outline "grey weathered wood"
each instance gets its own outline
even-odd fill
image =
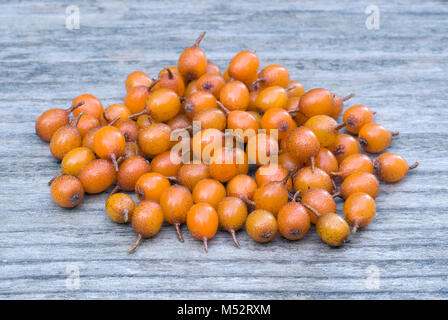
[[[0,197],[2,222],[0,226],[0,297],[8,299],[34,298],[195,298],[268,299],[341,298],[368,299],[391,298],[448,298],[447,242],[448,140],[447,76],[448,60],[448,6],[442,1],[359,2],[339,1],[285,1],[279,4],[274,1],[193,1],[169,2],[75,1],[81,11],[81,29],[70,31],[65,28],[65,8],[71,1],[17,1],[0,2],[0,134],[2,138],[0,164]],[[210,243],[210,252],[204,255],[200,243],[192,238],[183,226],[186,243],[177,242],[174,230],[167,225],[155,239],[145,241],[134,255],[127,255],[126,251],[135,239],[131,227],[117,225],[109,221],[104,212],[105,195],[88,196],[81,206],[73,210],[63,210],[52,203],[46,183],[58,170],[58,163],[49,155],[48,146],[34,135],[34,120],[44,109],[68,105],[73,97],[88,92],[98,96],[105,105],[122,101],[124,90],[123,82],[129,72],[141,68],[153,76],[164,66],[175,64],[178,55],[203,30],[209,31],[202,45],[210,58],[224,68],[234,53],[244,49],[256,50],[263,65],[279,62],[288,68],[293,78],[302,81],[307,88],[325,87],[341,94],[354,92],[358,95],[349,104],[364,103],[377,111],[376,121],[401,132],[389,150],[401,154],[411,162],[417,160],[422,164],[401,183],[383,186],[377,202],[378,210],[374,223],[354,236],[350,244],[338,249],[332,249],[321,243],[313,229],[301,242],[290,242],[279,238],[267,245],[255,244],[243,231],[238,234],[242,247],[238,250],[234,247],[228,234],[220,231]],[[381,9],[381,30],[366,30],[364,9],[372,3]],[[80,267],[80,290],[68,290],[65,285],[67,264]],[[370,289],[366,284],[369,266],[377,267],[380,275],[379,289]]]

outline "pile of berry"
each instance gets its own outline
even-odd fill
[[[353,105],[344,111],[341,125],[336,120],[343,111],[343,103],[354,95],[343,98],[322,88],[305,91],[301,83],[291,80],[288,71],[283,66],[274,64],[259,70],[259,61],[254,52],[243,51],[234,56],[223,75],[217,65],[208,60],[199,45],[205,33],[192,45],[181,53],[177,66],[162,68],[156,81],[141,71],[132,72],[126,79],[126,95],[122,104],[113,104],[104,109],[101,102],[89,93],[75,97],[69,109],[52,109],[43,113],[36,121],[36,133],[43,140],[49,142],[52,155],[61,161],[61,173],[50,181],[52,198],[60,207],[73,208],[82,202],[84,193],[97,194],[112,188],[105,209],[111,220],[118,223],[131,222],[138,239],[130,251],[135,250],[142,239],[156,236],[165,220],[176,228],[179,240],[183,241],[180,226],[185,223],[193,236],[202,241],[207,252],[207,241],[214,237],[219,227],[229,232],[239,248],[236,232],[244,227],[251,238],[263,243],[273,240],[278,232],[289,240],[302,240],[314,223],[320,238],[330,246],[341,246],[352,232],[369,225],[376,213],[375,199],[380,191],[379,180],[390,183],[400,180],[419,163],[410,166],[401,156],[384,152],[373,161],[365,154],[359,153],[360,148],[369,153],[382,153],[390,144],[393,136],[398,135],[373,122],[375,113],[364,105]],[[336,213],[335,196],[345,199],[343,217]],[[117,191],[134,192],[140,202],[136,205],[130,196]],[[347,133],[338,132],[343,128]]]

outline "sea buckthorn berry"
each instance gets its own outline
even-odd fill
[[[246,205],[243,200],[237,197],[225,197],[219,204],[217,210],[218,218],[220,227],[230,233],[235,244],[239,249],[240,245],[236,237],[236,231],[240,230],[244,225],[246,221],[248,213]]]
[[[356,192],[364,192],[368,194],[373,198],[377,197],[380,191],[379,183],[376,177],[370,173],[363,172],[359,173],[356,173],[349,176],[342,182],[339,193],[345,200],[352,194]]]
[[[308,209],[308,207],[312,207],[316,211],[321,214],[332,213],[336,212],[336,203],[333,197],[327,190],[320,188],[311,188],[304,193],[301,198],[301,203],[306,207],[312,223],[316,225],[318,217],[313,210]]]
[[[210,158],[213,154],[214,150],[221,148],[224,144],[224,139],[225,137],[223,132],[217,129],[209,128],[196,133],[193,137],[191,141],[192,148],[195,159],[203,159],[201,160],[209,164]]]
[[[344,124],[339,125],[332,117],[325,115],[317,115],[308,119],[304,125],[306,127],[313,131],[320,143],[321,147],[327,147],[333,144],[339,132],[339,129],[346,125]]]
[[[117,159],[121,157],[124,154],[126,142],[125,138],[123,134],[118,128],[111,126],[106,126],[99,129],[94,136],[93,145],[94,152],[98,155],[99,158],[106,159],[110,159],[115,166],[118,171]]]
[[[125,160],[120,166],[117,175],[117,184],[121,190],[128,191],[133,191],[139,178],[145,174],[151,171],[151,165],[147,160],[140,156],[135,156]]]
[[[80,118],[78,122],[77,126],[76,126],[82,137],[84,137],[87,132],[94,128],[99,127],[100,125],[100,121],[96,118],[92,116],[83,114]],[[76,120],[77,119],[72,119],[72,123],[73,125]]]
[[[190,118],[188,118],[188,116],[184,114],[178,114],[178,115],[168,121],[167,124],[170,126],[171,130],[184,129],[185,129],[191,126],[192,124]]]
[[[192,236],[199,240],[203,241],[203,244],[205,252],[208,252],[208,248],[207,241],[214,237],[217,231],[219,222],[218,219],[218,215],[214,207],[207,203],[197,203],[190,208],[187,214],[187,226]]]
[[[106,211],[110,219],[115,222],[121,224],[126,223],[131,220],[135,208],[135,204],[131,197],[126,194],[122,193],[115,193],[110,196],[107,200],[105,205]]]
[[[216,150],[210,160],[209,169],[210,167],[210,176],[215,179],[223,183],[228,181],[239,173],[234,150],[229,148],[224,147]]]
[[[329,114],[332,118],[336,119],[342,112],[343,108],[343,103],[353,97],[354,97],[354,94],[351,94],[343,98],[333,93],[332,95],[333,99],[332,110],[330,114]]]
[[[279,108],[271,108],[266,111],[262,117],[261,124],[261,128],[266,130],[269,133],[272,128],[278,130],[278,138],[281,139],[285,138],[293,129],[298,128],[295,122],[289,113],[285,109]]]
[[[75,207],[81,203],[84,196],[84,190],[82,185],[78,178],[70,175],[60,175],[53,180],[51,184],[51,195],[54,202],[60,206],[66,208],[71,208]]]
[[[151,118],[156,122],[162,122],[167,121],[175,117],[179,113],[181,106],[180,100],[178,95],[171,89],[162,88],[155,91],[150,94],[146,103],[146,108]]]
[[[110,161],[102,159],[97,159],[90,162],[85,166],[81,170],[78,177],[81,182],[83,186],[85,191],[90,194],[95,194],[100,193],[106,190],[113,184],[116,179],[116,171],[114,165]]]
[[[101,119],[102,125],[106,125],[115,119],[119,117],[119,118],[116,122],[117,124],[128,119],[131,114],[130,110],[123,104],[112,104],[105,109]]]
[[[51,109],[46,111],[40,115],[35,124],[35,130],[37,135],[44,141],[49,142],[56,131],[60,128],[64,126],[69,124],[69,117],[72,111],[78,108],[85,103],[82,101],[77,104],[67,109]]]
[[[178,64],[177,66],[179,71],[187,81],[197,79],[206,72],[207,66],[207,59],[205,54],[203,50],[198,46],[205,35],[205,32],[202,32],[195,42],[194,45],[187,48],[182,52],[178,60]]]
[[[290,80],[287,85],[286,89],[288,96],[288,98],[295,97],[300,98],[305,92],[305,90],[303,84],[297,81],[291,80]]]
[[[279,86],[272,86],[264,89],[259,93],[256,99],[255,104],[260,111],[265,112],[269,109],[274,108],[279,108],[286,109],[288,97],[285,89]]]
[[[311,158],[316,157],[320,150],[320,144],[318,139],[315,134],[311,130],[307,128],[302,126],[295,129],[291,131],[287,137],[286,144],[287,151],[300,163],[305,163]]]
[[[207,61],[206,75],[207,74],[211,74],[222,75],[222,73],[218,66],[214,63],[210,61]]]
[[[255,89],[251,88],[249,92],[249,102],[247,110],[250,111],[256,111],[258,114],[258,109],[256,105],[256,100],[258,96],[261,91],[261,89]]]
[[[358,134],[359,131],[365,124],[373,122],[374,114],[367,106],[363,105],[353,105],[346,110],[343,115],[343,121],[346,125],[345,127],[347,131],[353,134]]]
[[[123,134],[125,138],[126,142],[135,141],[137,140],[139,131],[139,128],[136,122],[132,120],[128,119],[118,123],[115,125]]]
[[[138,246],[143,238],[150,238],[156,235],[160,230],[162,226],[163,222],[163,212],[161,207],[156,201],[146,200],[139,203],[135,209],[132,218],[132,224],[134,231],[138,235],[137,240],[133,247],[127,251],[129,253],[133,252]]]
[[[187,98],[193,94],[194,93],[200,90],[197,87],[197,80],[191,80],[193,81],[189,82],[186,88],[184,93],[184,97]]]
[[[316,229],[318,234],[322,240],[330,246],[336,247],[341,246],[350,235],[350,228],[347,222],[341,217],[335,213],[326,213],[319,217],[316,225]]]
[[[399,181],[404,178],[407,174],[409,169],[413,169],[417,167],[420,163],[416,162],[410,166],[408,164],[406,160],[400,156],[396,154],[390,153],[384,153],[375,160],[374,167],[375,172],[379,179],[386,182],[391,183]]]
[[[217,108],[218,106],[216,98],[211,93],[203,91],[198,91],[191,94],[185,101],[183,106],[186,114],[189,118],[193,118],[194,114],[202,110],[210,108]]]
[[[133,88],[139,86],[150,86],[153,82],[153,80],[147,74],[142,71],[135,71],[131,73],[130,73],[127,78],[125,82],[125,85],[126,91],[130,91]]]
[[[261,209],[266,210],[276,215],[283,205],[287,204],[289,197],[289,192],[287,186],[287,181],[289,180],[292,173],[290,171],[287,176],[283,180],[279,181],[273,181],[267,184],[260,186],[256,191],[254,195],[255,209]]]
[[[229,64],[228,73],[229,77],[243,82],[252,80],[257,76],[259,65],[259,60],[255,53],[248,51],[241,51],[233,57]]]
[[[203,179],[196,184],[193,190],[193,199],[195,203],[199,203],[204,202],[209,204],[216,208],[221,200],[226,196],[226,190],[224,186],[218,181],[213,179]]]
[[[301,166],[293,156],[288,152],[282,152],[278,157],[278,162],[279,166],[280,166],[286,169],[286,170],[296,172],[299,168],[300,170]]]
[[[180,225],[185,223],[188,211],[193,205],[193,200],[192,196],[190,192],[186,187],[178,185],[173,185],[163,192],[160,199],[160,204],[163,210],[165,220],[174,226],[176,230],[179,239],[182,243],[184,241],[180,229]]]
[[[339,166],[339,170],[331,173],[333,175],[338,176],[344,179],[350,175],[356,173],[365,172],[370,173],[374,173],[374,168],[373,163],[369,157],[363,154],[353,154],[344,159]]]
[[[72,107],[76,107],[79,103],[83,102],[82,106],[75,108],[72,112],[76,118],[81,112],[84,114],[90,115],[100,120],[102,116],[103,112],[103,106],[99,99],[94,96],[90,94],[82,94],[74,99],[72,103]]]
[[[257,242],[261,243],[265,243],[269,242],[274,239],[277,233],[278,227],[277,221],[275,217],[271,212],[264,210],[255,210],[248,215],[246,222],[246,230],[250,237]]]
[[[321,148],[319,152],[315,158],[315,166],[321,169],[330,175],[333,171],[334,172],[338,171],[339,167],[338,161],[332,152],[326,148]],[[306,164],[311,166],[311,162]]]
[[[257,188],[257,184],[253,178],[247,175],[240,174],[234,177],[228,182],[226,187],[227,191],[227,196],[234,197],[238,197],[244,201],[245,199],[252,200],[254,195]]]
[[[373,153],[379,153],[383,151],[388,148],[392,140],[392,136],[395,136],[399,134],[398,132],[391,132],[379,124],[373,123],[366,123],[360,130],[358,134],[358,138],[361,146],[366,152]]]
[[[290,79],[289,73],[286,68],[280,65],[276,64],[272,64],[265,67],[259,72],[258,77],[256,81],[262,85],[262,87],[279,86],[285,88],[288,86]]]
[[[82,147],[85,147],[91,149],[93,152],[93,143],[94,137],[96,133],[100,128],[101,127],[98,127],[90,129],[87,133],[86,133],[82,139]]]
[[[50,150],[53,156],[57,159],[62,160],[67,153],[72,150],[81,146],[82,142],[82,137],[77,128],[77,124],[79,120],[82,115],[82,113],[77,116],[75,121],[71,124],[68,124],[61,127],[53,134],[50,143]]]
[[[139,128],[139,129],[143,129],[150,126],[153,122],[154,123],[152,119],[146,114],[144,114],[139,116],[138,115],[136,122]]]
[[[188,163],[190,164],[185,164],[180,167],[177,174],[177,181],[181,184],[185,186],[192,192],[198,182],[202,180],[210,177],[209,166],[203,163]]]
[[[240,148],[234,148],[235,157],[238,170],[238,174],[247,174],[249,171],[249,166],[248,157],[244,150]]]
[[[371,196],[366,193],[361,192],[357,192],[350,195],[346,200],[344,204],[344,215],[347,220],[352,227],[352,232],[356,232],[358,228],[364,228],[372,221],[375,216],[376,210],[376,205],[374,200]]]
[[[142,155],[142,153],[137,143],[132,141],[130,142],[126,142],[124,155],[123,155],[121,160],[124,160],[135,156]]]
[[[332,95],[327,89],[318,88],[307,91],[300,99],[299,107],[299,111],[309,118],[316,115],[331,115],[333,108],[333,100]]]
[[[310,218],[304,206],[299,203],[295,202],[289,202],[282,207],[279,212],[277,218],[279,231],[282,236],[289,240],[299,240],[303,238],[307,233],[310,227]]]
[[[226,121],[227,121],[225,113],[221,110],[217,108],[208,108],[199,111],[193,115],[193,122],[198,122],[201,124],[201,128],[204,129],[214,128],[221,131],[226,128]]]
[[[149,126],[143,129],[139,132],[138,143],[143,153],[149,157],[153,157],[165,151],[169,150],[172,144],[171,139],[170,140],[172,130],[167,124],[161,123],[154,123]]]
[[[165,151],[152,159],[151,164],[151,171],[159,173],[167,177],[176,177],[179,170],[182,166],[182,155],[174,152],[169,151]]]
[[[62,174],[68,175],[77,176],[83,167],[97,158],[91,149],[84,147],[79,147],[72,150],[65,155],[62,161],[61,166]]]
[[[199,90],[208,92],[212,94],[217,98],[221,97],[220,96],[220,93],[226,82],[222,76],[218,74],[210,74],[206,73],[200,77],[197,81],[196,85],[198,89]]]
[[[298,171],[294,178],[294,189],[296,192],[300,190],[303,195],[308,189],[315,188],[321,188],[331,193],[333,186],[330,176],[326,172],[319,168],[314,168],[314,170],[310,167],[304,167]]]
[[[170,187],[170,183],[168,179],[162,175],[158,173],[153,172],[149,172],[141,176],[137,181],[135,185],[135,192],[137,196],[140,201],[147,200],[151,200],[159,202],[162,194]]]
[[[359,145],[357,140],[353,136],[346,134],[339,134],[333,144],[327,148],[334,154],[340,164],[345,158],[351,155],[359,153]]]
[[[259,188],[260,187],[274,181],[281,181],[287,177],[290,171],[279,165],[277,166],[271,165],[263,165],[258,168],[255,174],[255,180]],[[286,183],[286,186],[289,192],[292,190],[292,179],[290,176]]]
[[[240,81],[228,81],[222,88],[220,92],[220,101],[227,109],[231,111],[236,110],[240,110],[244,111],[247,110],[249,103],[249,91],[244,83]]]
[[[148,86],[137,86],[130,89],[126,95],[124,101],[124,105],[127,107],[131,114],[137,114],[145,110],[146,103],[153,87],[156,83],[154,82],[151,86],[147,87]]]
[[[246,152],[248,157],[249,164],[255,164],[259,165],[268,164],[272,155],[278,154],[279,147],[277,140],[270,136],[263,133],[259,133],[249,138],[246,148]]]
[[[154,91],[161,88],[164,88],[172,90],[179,96],[183,96],[185,91],[185,85],[183,77],[175,66],[171,66],[161,70],[158,75],[158,83],[154,87]]]

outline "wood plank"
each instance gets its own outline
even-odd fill
[[[448,141],[447,75],[448,59],[448,7],[445,2],[375,1],[381,12],[381,29],[366,30],[364,11],[370,1],[281,1],[206,1],[202,2],[114,1],[100,2],[78,1],[81,12],[81,29],[70,31],[65,28],[65,3],[54,0],[20,2],[5,0],[0,3],[0,133],[5,142],[0,148],[2,223],[0,227],[0,298],[7,299],[96,299],[100,298],[147,299],[217,298],[234,299],[448,299],[447,243]],[[421,166],[401,182],[391,185],[383,184],[377,203],[377,216],[370,226],[351,237],[351,242],[342,248],[331,249],[320,241],[313,228],[303,241],[292,242],[279,238],[266,245],[255,244],[243,231],[238,233],[242,248],[236,249],[227,233],[221,232],[211,241],[209,254],[204,254],[200,243],[192,238],[184,225],[185,244],[177,242],[173,228],[165,225],[157,237],[145,241],[134,255],[125,254],[135,237],[130,226],[120,226],[110,222],[104,212],[105,195],[88,196],[81,206],[73,210],[63,210],[52,203],[46,182],[59,171],[59,164],[50,155],[47,145],[34,135],[34,120],[44,110],[51,107],[67,106],[76,95],[87,92],[97,95],[105,106],[122,101],[124,94],[124,79],[129,72],[140,68],[154,76],[163,67],[175,64],[179,53],[204,29],[208,32],[202,44],[209,58],[224,69],[234,53],[245,49],[256,50],[263,64],[280,63],[287,67],[293,78],[303,82],[307,88],[324,87],[341,94],[357,93],[348,105],[363,103],[377,111],[376,120],[389,128],[401,131],[388,150],[401,154],[411,162],[418,160]],[[66,287],[67,266],[76,265],[80,271],[80,288],[74,291]],[[372,268],[379,271],[379,287],[371,289],[368,283]],[[342,211],[342,202],[338,201],[338,212]]]

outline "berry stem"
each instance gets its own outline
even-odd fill
[[[317,210],[305,203],[302,203],[303,206],[311,211],[318,217],[322,216],[321,215]]]
[[[179,223],[175,223],[174,226],[175,228],[180,242],[184,242],[183,236],[182,236],[180,228],[180,224]]]
[[[136,118],[142,115],[149,114],[146,108],[145,109],[137,113],[130,115],[129,118],[132,119]]]
[[[115,154],[111,154],[110,157],[111,160],[115,168],[115,169],[117,173],[119,169],[117,159]],[[117,185],[116,188],[118,187]]]
[[[76,118],[74,119],[73,126],[76,128],[79,123],[80,119],[84,113],[85,112],[80,112]]]
[[[201,33],[197,39],[194,44],[194,46],[198,47],[200,43],[204,37],[206,33],[205,31]]]
[[[114,194],[120,189],[119,185],[116,185],[112,190],[109,195],[110,196]]]
[[[72,112],[76,109],[85,104],[85,103],[86,102],[82,101],[78,103],[73,106],[72,106],[67,109],[66,108],[67,113],[71,113]]]
[[[207,238],[205,237],[203,237],[203,244],[204,250],[207,254],[208,252]]]
[[[351,233],[354,233],[352,234],[356,233],[359,227],[358,223],[355,223],[352,228]]]
[[[126,208],[123,212],[123,217],[124,223],[127,223],[129,218],[129,212]]]
[[[342,199],[342,196],[340,192],[341,191],[338,191],[332,194],[333,199],[334,198],[337,197],[341,197]]]
[[[147,87],[148,92],[150,92],[154,86],[160,82],[160,80],[156,80]]]
[[[108,125],[108,126],[112,126],[117,123],[120,119],[120,116],[118,116],[112,120]],[[106,121],[108,121],[107,118]]]
[[[235,244],[239,249],[240,247],[240,245],[236,237],[235,229],[234,231],[233,229],[229,231]]]
[[[315,165],[315,158],[314,156],[310,158],[311,164],[311,169],[312,173],[314,173]]]
[[[256,203],[253,201],[247,198],[247,196],[245,196],[241,198],[246,204],[250,206],[255,207]]]
[[[54,181],[55,180],[59,177],[62,176],[62,173],[60,173],[58,174],[51,179],[49,180],[48,185],[51,186],[51,185]]]
[[[417,168],[419,166],[419,162],[415,162],[415,163],[409,166],[409,170],[411,170]]]
[[[399,135],[399,131],[392,131],[390,132],[392,136],[398,136]]]
[[[300,196],[301,192],[301,190],[298,190],[298,191],[294,193],[292,200],[293,202],[297,202],[297,200]]]
[[[166,70],[168,74],[168,77],[171,81],[174,77],[174,76],[170,68],[169,69],[168,67],[164,69]]]
[[[342,123],[337,126],[336,126],[335,130],[339,130],[346,126],[346,124],[348,123],[344,122]]]
[[[220,109],[221,108],[223,110],[227,117],[230,113],[230,110],[223,105],[218,99],[217,101],[216,101]]]
[[[295,170],[290,169],[285,177],[283,178],[282,183],[284,185],[286,185],[288,181],[291,177],[294,171]]]
[[[142,239],[142,235],[140,234],[139,233],[137,239],[135,243],[127,252],[127,253],[131,253],[135,251],[135,250],[139,245]]]
[[[350,94],[345,97],[341,99],[344,101],[346,101],[350,99],[356,95],[353,93]]]

